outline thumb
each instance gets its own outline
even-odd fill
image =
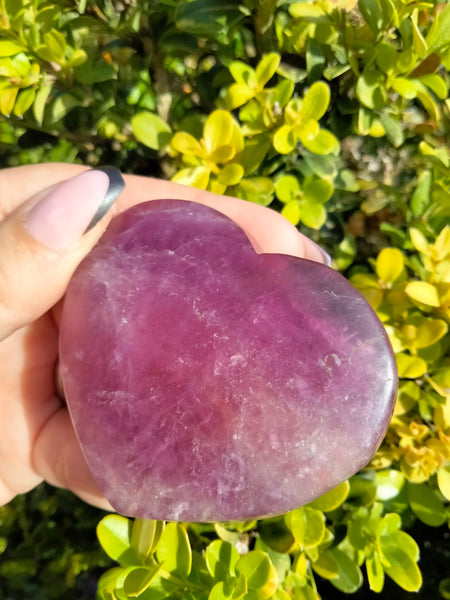
[[[109,222],[111,215],[107,213],[123,189],[125,184],[119,172],[111,166],[87,171],[41,192],[21,206],[0,222],[0,341],[18,329],[32,322],[54,306],[64,294],[69,280],[77,266],[97,242]]]

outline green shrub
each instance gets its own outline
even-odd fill
[[[98,524],[98,538],[107,555],[119,564],[100,576],[99,599],[148,598],[317,600],[324,579],[341,592],[354,593],[363,585],[379,593],[388,579],[409,592],[421,588],[418,545],[405,530],[421,523],[434,528],[450,524],[450,364],[448,326],[450,318],[450,102],[448,98],[450,55],[450,4],[431,0],[319,0],[310,3],[287,0],[153,0],[133,1],[0,0],[0,155],[3,166],[52,161],[113,164],[127,172],[150,174],[271,206],[332,253],[334,263],[367,298],[386,327],[397,357],[400,383],[394,418],[382,445],[369,467],[319,500],[280,517],[236,525],[166,524],[108,515]],[[0,510],[0,572],[4,597],[13,597],[22,576],[26,598],[71,597],[81,573],[111,564],[96,546],[75,552],[67,540],[49,534],[53,521],[36,503],[43,492],[38,490],[27,499],[21,498]],[[33,547],[38,537],[49,536],[44,568]],[[79,505],[76,529],[81,531],[93,513]],[[441,597],[450,598],[450,580],[444,579],[440,586]],[[53,507],[60,494],[45,498]],[[70,531],[65,520],[58,531]]]

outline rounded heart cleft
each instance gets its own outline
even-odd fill
[[[121,514],[157,519],[189,521],[224,521],[254,518],[287,512],[314,499],[364,467],[376,451],[386,431],[392,413],[397,377],[394,357],[384,329],[370,306],[345,278],[330,268],[307,260],[280,254],[256,254],[244,232],[226,216],[204,205],[180,200],[160,200],[137,205],[114,219],[103,238],[78,268],[70,283],[65,300],[61,326],[60,349],[61,371],[69,410],[89,467],[107,499]]]

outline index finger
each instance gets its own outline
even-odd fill
[[[315,244],[303,235],[290,223],[276,211],[235,198],[222,196],[206,191],[154,178],[135,175],[124,175],[126,187],[113,210],[116,214],[136,204],[149,200],[170,198],[195,201],[212,207],[225,214],[243,228],[257,252],[282,253],[305,258],[324,263],[328,262],[325,253]],[[48,163],[10,168],[0,171],[0,219],[37,193],[88,169],[84,166],[61,163]]]

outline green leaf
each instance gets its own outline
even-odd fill
[[[19,90],[18,87],[9,85],[6,83],[3,85],[1,84],[5,83],[0,81],[0,114],[9,117],[13,109],[16,98]]]
[[[410,22],[411,24],[413,36],[413,43],[412,47],[417,56],[422,57],[427,53],[427,44],[414,18],[411,18]]]
[[[269,135],[261,134],[263,135],[257,135],[249,139],[246,139],[244,149],[238,157],[239,163],[243,168],[246,175],[250,175],[259,168],[266,156],[272,144],[271,139]]]
[[[302,101],[300,112],[301,119],[305,122],[311,120],[320,120],[327,110],[330,100],[330,93],[329,86],[323,82],[315,82],[310,88],[305,95]]]
[[[181,183],[185,185],[196,187],[200,189],[206,189],[208,186],[210,178],[210,168],[206,166],[198,166],[198,167],[182,169],[175,174],[172,178],[173,182]]]
[[[359,504],[362,506],[371,506],[375,500],[376,494],[376,486],[373,481],[365,477],[359,475],[355,475],[349,480],[350,484],[350,490],[348,498],[354,502]]]
[[[275,550],[269,546],[263,541],[262,537],[258,537],[255,543],[254,550],[260,550],[268,554],[272,564],[275,568],[277,572],[279,581],[282,582],[285,578],[289,572],[292,566],[291,558],[289,554],[279,552]]]
[[[230,146],[236,154],[242,150],[244,146],[243,139],[238,125],[229,111],[219,109],[212,112],[208,117],[205,123],[203,133],[203,140],[208,154],[212,154],[214,151],[222,146]]]
[[[30,73],[31,65],[29,58],[23,53],[19,53],[10,59],[12,68],[14,72],[14,75],[18,76],[22,79],[27,79]]]
[[[376,272],[379,278],[380,279],[387,284],[392,284],[400,277],[404,270],[404,257],[402,252],[396,248],[383,248],[378,255],[376,261]]]
[[[329,551],[320,552],[317,560],[312,561],[312,567],[315,572],[321,577],[325,579],[333,579],[339,576],[339,570],[337,562]]]
[[[213,150],[209,156],[210,161],[216,165],[222,164],[226,163],[230,161],[235,157],[236,153],[235,149],[232,145],[228,144],[229,145],[223,145],[218,147]],[[235,166],[241,166],[239,165],[232,165]],[[242,172],[243,172],[242,166],[241,168]]]
[[[136,139],[145,145],[155,150],[160,150],[167,146],[170,141],[171,135],[171,127],[166,123],[156,114],[148,112],[142,112],[134,115],[131,120],[131,126]]]
[[[319,229],[326,223],[327,214],[326,210],[323,205],[307,202],[309,201],[300,201],[299,204],[301,221],[308,227],[314,229]]]
[[[384,586],[384,570],[379,556],[376,551],[373,555],[367,558],[365,564],[370,588],[373,592],[380,593]]]
[[[163,564],[164,569],[183,578],[187,578],[191,570],[192,560],[192,553],[190,544],[186,530],[183,525],[176,523],[168,523],[166,526],[156,551],[158,561]]]
[[[117,79],[117,73],[114,67],[101,57],[96,57],[96,59],[89,57],[79,66],[73,68],[77,81],[83,84],[92,84]]]
[[[379,0],[379,3],[383,17],[383,26],[385,29],[392,26],[398,27],[399,23],[399,14],[397,3],[393,0]]]
[[[291,531],[287,526],[285,516],[280,517],[264,519],[260,521],[258,530],[261,537],[266,544],[278,552],[284,554],[288,553],[292,550],[296,543]]]
[[[409,99],[414,99],[417,95],[417,88],[415,82],[411,80],[404,77],[398,77],[393,79],[391,83],[392,89],[398,93],[402,98]]]
[[[416,379],[422,376],[426,373],[427,369],[427,364],[422,358],[404,353],[396,353],[396,359],[399,377],[409,379]]]
[[[413,300],[421,304],[432,307],[440,307],[441,303],[437,288],[433,284],[423,281],[412,281],[406,286],[405,291],[408,296]]]
[[[367,70],[358,78],[356,86],[356,93],[358,98],[363,105],[371,109],[382,109],[387,103],[387,96],[385,86],[385,74],[378,70],[375,69],[371,70]]]
[[[272,52],[266,55],[261,59],[256,68],[255,72],[257,85],[259,88],[263,88],[268,81],[272,78],[276,71],[279,65],[281,58],[280,54]]]
[[[333,181],[338,175],[337,161],[335,156],[329,155],[320,155],[304,152],[303,158],[306,164],[312,171],[316,175],[321,178],[328,178]]]
[[[397,52],[393,45],[383,42],[378,45],[376,49],[375,60],[378,67],[381,71],[387,74],[391,73],[395,69],[397,60]]]
[[[385,470],[377,471],[375,475],[375,481],[377,488],[377,499],[383,501],[389,500],[398,496],[404,486],[405,480],[405,476],[401,471],[394,469]]]
[[[173,135],[171,142],[172,147],[177,151],[184,155],[191,156],[196,156],[201,157],[204,153],[201,145],[197,139],[192,135],[184,131],[178,131]]]
[[[207,546],[205,553],[205,559],[208,570],[213,578],[219,581],[225,581],[226,578],[235,574],[235,566],[239,559],[239,554],[235,547],[231,543],[216,539]]]
[[[435,101],[433,97],[428,91],[426,87],[422,85],[420,81],[416,80],[417,96],[418,99],[422,104],[431,119],[437,123],[439,123],[441,118],[440,110],[438,105]]]
[[[44,118],[45,109],[47,104],[48,99],[52,90],[52,85],[45,83],[41,85],[36,94],[33,106],[33,111],[34,117],[39,125],[42,125]]]
[[[243,167],[239,164],[229,164],[220,170],[217,177],[219,182],[227,187],[232,186],[238,184],[244,175],[244,171]]]
[[[300,221],[301,217],[301,213],[299,201],[295,200],[289,202],[282,207],[281,213],[284,217],[294,225],[297,225]]]
[[[448,577],[443,579],[442,579],[439,585],[439,592],[443,599],[446,600],[450,600],[450,578]]]
[[[418,518],[424,523],[430,526],[435,527],[441,526],[446,520],[446,514],[444,504],[438,497],[433,489],[427,483],[419,484],[408,483],[408,498],[411,509]]]
[[[282,154],[287,154],[291,152],[295,149],[296,145],[296,139],[294,133],[293,127],[289,125],[283,125],[276,131],[273,140],[273,145],[276,151]]]
[[[308,119],[310,120],[303,121],[299,124],[294,124],[294,132],[295,134],[305,146],[310,142],[313,141],[318,134],[320,129],[318,121],[314,119]]]
[[[129,519],[120,515],[112,514],[103,518],[97,526],[97,536],[101,546],[108,556],[117,562],[122,565],[127,565],[136,564],[136,558],[131,549],[131,530],[132,524]]]
[[[275,91],[276,89],[274,101],[277,102],[280,107],[283,108],[287,105],[288,102],[291,98],[295,88],[294,82],[284,79],[276,86]]]
[[[63,93],[55,98],[54,102],[51,106],[51,112],[52,122],[57,122],[64,118],[72,109],[83,104],[80,100],[74,96],[68,93]]]
[[[85,51],[82,49],[75,49],[70,56],[69,60],[67,62],[67,67],[72,68],[72,69],[80,66],[85,63],[87,59],[87,55]]]
[[[411,227],[409,231],[411,240],[415,248],[420,252],[427,255],[429,251],[429,245],[427,240],[423,233],[417,229]]]
[[[159,521],[147,519],[136,518],[133,523],[131,538],[131,546],[138,557],[143,561],[155,550],[162,536],[165,526],[164,521]]]
[[[238,3],[232,0],[183,0],[176,3],[175,24],[178,30],[198,35],[202,34],[214,39],[218,36],[224,37],[229,27],[238,23],[244,18],[245,12]]]
[[[36,51],[41,58],[50,62],[62,63],[65,57],[66,45],[67,45],[65,36],[60,32],[54,29],[45,33],[43,37],[44,42],[43,46],[38,47]]]
[[[422,577],[419,569],[416,563],[402,547],[396,544],[398,538],[381,538],[381,544],[383,555],[383,559],[384,569],[387,575],[397,583],[402,588],[409,592],[415,592],[419,590],[422,584]]]
[[[341,550],[337,548],[333,548],[328,550],[336,562],[339,574],[336,578],[330,579],[330,581],[336,588],[345,593],[350,594],[356,592],[361,587],[363,580],[361,571],[357,564],[346,554]]]
[[[428,319],[422,322],[419,326],[415,328],[415,335],[411,342],[411,347],[418,349],[428,348],[430,346],[436,343],[445,336],[448,330],[448,326],[446,322],[440,319]]]
[[[271,577],[272,573],[272,567],[271,562],[267,554],[263,552],[255,550],[253,550],[246,554],[240,557],[235,566],[236,574],[246,577],[247,585],[249,590],[257,590],[267,585]]]
[[[308,178],[305,182],[302,189],[303,193],[303,199],[309,203],[322,204],[326,203],[332,196],[334,189],[332,183],[326,179]]]
[[[428,52],[429,54],[442,48],[450,44],[450,6],[448,3],[442,12],[434,17],[435,21],[426,38],[426,42],[428,47]]]
[[[350,64],[338,64],[336,65],[329,65],[323,70],[323,75],[326,79],[330,81],[342,75],[350,70]]]
[[[19,53],[24,51],[26,49],[21,45],[16,42],[8,40],[0,40],[0,57],[5,57],[12,56]]]
[[[289,11],[292,16],[296,18],[307,18],[311,17],[314,18],[326,16],[323,10],[320,6],[309,2],[300,2],[292,4],[289,8]]]
[[[284,175],[279,179],[275,185],[275,192],[279,200],[284,203],[288,203],[292,201],[300,198],[300,185],[297,178],[292,175]]]
[[[242,575],[237,578],[230,579],[227,581],[219,581],[212,589],[208,597],[208,600],[240,600],[246,596],[248,589],[245,577]]]
[[[348,495],[350,488],[348,480],[346,480],[309,504],[310,507],[317,509],[320,511],[328,512],[336,509],[344,502]]]
[[[242,179],[235,189],[237,196],[243,199],[263,206],[267,206],[272,202],[274,193],[274,186],[272,180],[267,177],[252,177],[250,178]]]
[[[324,129],[320,129],[316,136],[310,140],[306,139],[302,139],[302,143],[309,151],[319,155],[326,155],[331,153],[335,153],[339,148],[339,142],[335,136],[329,131]]]
[[[127,597],[138,597],[149,588],[153,580],[162,568],[162,565],[154,565],[147,567],[138,567],[131,570],[126,576],[123,582],[123,590]]]
[[[254,69],[241,61],[235,61],[230,64],[228,68],[236,83],[250,88],[256,88],[257,82],[256,75]]]
[[[448,92],[447,86],[444,80],[437,74],[431,73],[433,74],[426,74],[419,77],[419,81],[433,91],[436,96],[441,100],[445,100],[447,98]]]
[[[308,506],[304,506],[291,512],[289,519],[290,527],[295,538],[302,548],[309,548],[319,545],[323,539],[325,534],[325,521],[323,513],[319,510]]]
[[[401,528],[402,523],[400,515],[396,513],[389,513],[380,519],[379,520],[378,515],[371,519],[373,526],[371,527],[371,531],[375,531],[377,535],[389,537],[393,540]],[[405,546],[409,546],[408,552],[415,561],[418,557],[417,545],[412,538],[403,532],[400,532],[400,536],[407,536],[404,540]]]
[[[110,569],[101,575],[97,585],[97,596],[98,600],[115,600],[119,597],[116,594],[117,590],[121,590],[123,587],[123,583],[130,569],[126,569],[119,567],[114,568]]]
[[[386,135],[389,140],[395,148],[400,147],[404,142],[404,133],[402,125],[400,121],[393,118],[385,113],[382,113],[379,118],[381,123],[383,127]]]
[[[321,44],[319,44],[316,40],[309,38],[306,44],[306,65],[308,73],[308,80],[313,81],[319,79],[322,75],[324,67],[326,63],[326,58]]]
[[[333,261],[339,271],[342,271],[348,268],[354,261],[356,254],[357,248],[355,236],[349,233],[345,235],[341,242],[333,249]]]
[[[13,111],[14,115],[18,116],[22,116],[32,105],[36,95],[36,89],[31,87],[21,91],[18,96],[15,103]]]
[[[233,600],[233,589],[230,581],[218,581],[212,588],[208,596],[208,600]]]
[[[382,29],[383,25],[383,14],[379,2],[376,0],[358,0],[358,6],[361,13],[365,21],[369,26],[372,31],[375,35]]]
[[[437,474],[437,481],[439,490],[446,499],[448,501],[450,501],[450,465],[448,466],[443,466],[438,469]]]
[[[437,238],[434,244],[434,248],[436,253],[437,260],[445,260],[446,258],[450,258],[450,225],[448,225],[442,229]]]
[[[415,217],[421,217],[431,202],[431,192],[433,180],[433,172],[430,170],[426,170],[419,173],[417,185],[411,198],[411,209]]]
[[[233,110],[243,105],[247,102],[254,97],[254,89],[250,87],[246,84],[235,83],[230,86],[227,91],[224,101],[225,105],[228,110]]]

